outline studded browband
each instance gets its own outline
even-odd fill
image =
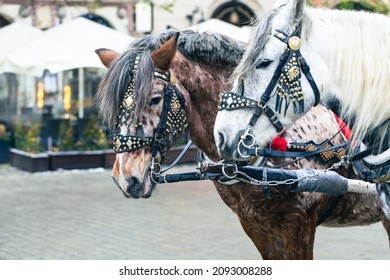
[[[220,101],[218,107],[219,111],[225,110],[229,111],[246,108],[249,109],[256,109],[258,106],[258,102],[240,95],[235,94],[231,92],[220,93]],[[272,110],[272,109],[267,106],[262,110],[267,116],[277,131],[279,132],[283,130],[283,127]]]

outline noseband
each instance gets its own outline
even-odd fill
[[[275,96],[276,95],[275,111],[281,114],[283,102],[284,104],[284,116],[290,104],[292,101],[295,114],[300,114],[304,112],[304,99],[301,86],[301,71],[304,73],[315,95],[315,102],[313,106],[319,105],[320,97],[320,93],[316,84],[310,72],[310,68],[303,57],[300,51],[301,43],[299,36],[299,31],[295,32],[293,36],[289,37],[281,31],[276,31],[273,35],[287,45],[287,49],[280,58],[279,63],[274,73],[272,78],[261,97],[260,101],[256,101],[231,92],[227,92],[221,93],[218,111],[226,110],[230,111],[238,109],[253,109],[254,112],[248,124],[248,130],[240,137],[244,141],[248,135],[252,136],[252,130],[260,116],[264,113],[278,132],[283,131],[283,126],[274,111],[267,105],[276,86]]]
[[[157,128],[153,137],[145,137],[141,122],[137,122],[135,125],[137,135],[124,135],[120,133],[122,125],[127,125],[127,131],[129,134],[130,126],[134,121],[134,109],[137,101],[135,89],[135,77],[138,71],[139,55],[135,58],[132,78],[120,106],[120,114],[118,115],[116,127],[119,133],[113,134],[113,148],[116,153],[130,152],[147,146],[151,146],[151,155],[152,159],[156,158],[158,151],[162,157],[166,157],[167,147],[169,143],[169,135],[176,137],[183,133],[188,126],[185,112],[186,108],[184,96],[177,88],[175,78],[171,72],[165,73],[155,69],[153,76],[168,83],[164,89],[162,110]]]

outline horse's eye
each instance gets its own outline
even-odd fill
[[[163,97],[156,97],[152,98],[150,102],[150,106],[157,105],[159,104],[162,98]]]
[[[256,69],[263,68],[265,68],[269,66],[273,61],[271,60],[263,60],[261,63],[256,66]]]

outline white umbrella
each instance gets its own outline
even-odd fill
[[[84,18],[80,17],[60,25],[58,25],[44,32],[42,36],[21,48],[11,53],[8,57],[8,61],[18,72],[38,76],[42,76],[45,70],[54,73],[77,68],[104,68],[99,58],[94,51],[99,48],[109,48],[121,52],[125,50],[134,38]]]
[[[54,27],[44,32],[44,34],[24,47],[17,50],[8,56],[8,62],[13,66],[17,73],[23,73],[39,77],[43,76],[45,69],[52,73],[61,73],[62,71],[79,68],[79,118],[84,118],[84,108],[83,104],[84,96],[84,68],[105,68],[94,50],[101,48],[108,48],[121,52],[126,49],[134,38],[89,20],[81,17]],[[60,77],[58,82],[63,83]]]
[[[15,22],[0,29],[0,73],[7,72],[15,72],[16,70],[8,63],[7,58],[9,54],[19,48],[24,46],[30,42],[38,38],[42,35],[43,31],[39,29],[25,23],[19,22]]]
[[[194,30],[201,32],[210,32],[219,33],[240,41],[247,43],[249,39],[250,28],[246,27],[239,27],[221,20],[214,18],[212,18],[194,25],[187,29]]]

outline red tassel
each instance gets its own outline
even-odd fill
[[[271,149],[281,151],[287,151],[287,141],[283,138],[279,136],[276,136],[271,142]]]

